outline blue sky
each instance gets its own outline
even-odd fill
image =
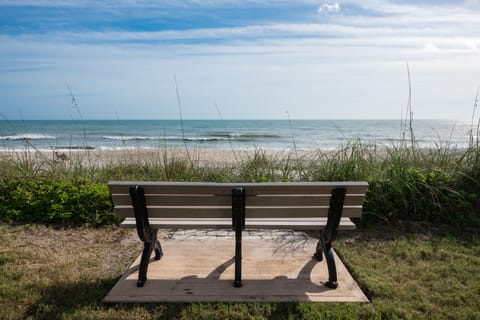
[[[411,73],[413,113],[416,119],[471,119],[476,91],[480,85],[480,1],[389,1],[373,0],[336,2],[271,0],[254,1],[212,0],[163,1],[129,0],[0,0],[0,117],[8,119],[65,119],[78,118],[78,113],[72,106],[68,87],[73,92],[83,119],[179,119],[175,81],[176,77],[184,119],[285,119],[289,117],[301,119],[398,119],[404,114],[408,99],[407,62]]]

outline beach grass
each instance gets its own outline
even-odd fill
[[[358,319],[480,319],[480,238],[480,150],[478,146],[464,150],[440,147],[433,149],[419,149],[412,146],[386,147],[366,145],[356,140],[337,150],[275,154],[266,150],[257,149],[228,158],[227,153],[207,160],[201,153],[190,152],[188,157],[179,150],[159,149],[144,155],[128,150],[104,158],[93,152],[82,158],[82,152],[60,161],[48,154],[35,151],[13,154],[2,154],[0,161],[0,212],[2,223],[0,227],[0,318],[9,319],[158,319]],[[372,302],[368,304],[330,303],[217,303],[104,305],[102,299],[142,249],[135,232],[120,229],[108,208],[109,197],[106,182],[111,180],[202,181],[229,182],[366,180],[370,185],[358,231],[340,236],[335,245],[338,253]],[[92,208],[82,205],[88,202],[95,208],[104,208],[91,216],[87,214]],[[67,188],[75,188],[78,198],[73,198]],[[52,208],[52,198],[60,199]],[[85,209],[85,216],[74,213]],[[69,210],[75,210],[68,215],[61,214]],[[77,200],[87,197],[95,201]]]
[[[23,185],[39,185],[30,181],[41,181],[50,188],[58,188],[57,184],[105,184],[110,180],[163,181],[241,182],[306,181],[367,181],[370,185],[364,208],[365,218],[386,221],[407,220],[465,225],[480,223],[480,147],[463,150],[445,147],[422,149],[414,147],[386,147],[364,144],[357,140],[332,151],[287,152],[277,153],[260,149],[245,151],[239,156],[235,152],[212,150],[192,150],[187,154],[181,149],[159,149],[148,151],[127,150],[123,152],[108,153],[87,151],[73,154],[67,161],[52,160],[52,156],[46,153],[36,152],[17,153],[13,156],[3,156],[0,160],[0,184],[6,201],[10,192]],[[29,194],[39,189],[29,190],[27,186],[26,194],[17,196],[27,200]],[[8,217],[0,216],[0,220],[8,221]]]

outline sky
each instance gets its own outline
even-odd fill
[[[427,0],[402,1],[356,0],[338,2],[271,0],[168,0],[158,1],[136,0],[0,0],[0,117],[7,120],[55,119],[252,119],[400,119],[405,116],[411,90],[410,100],[414,119],[437,119],[470,120],[474,109],[476,93],[480,85],[480,0],[455,1]]]

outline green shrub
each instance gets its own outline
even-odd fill
[[[467,224],[473,222],[472,217],[475,216],[472,204],[478,199],[478,194],[469,192],[465,189],[456,188],[457,178],[440,169],[435,169],[431,171],[412,168],[392,172],[379,179],[372,179],[369,183],[369,188],[364,210],[389,221],[404,220],[443,223],[453,225]]]
[[[57,181],[44,178],[22,181],[11,180],[2,184],[0,194],[0,220],[8,222],[80,225],[92,225],[96,226],[116,222],[116,218],[112,212],[112,204],[107,186],[103,184],[93,184],[83,180],[68,181],[64,180]]]

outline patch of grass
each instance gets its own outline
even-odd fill
[[[224,319],[428,319],[480,319],[478,296],[480,295],[480,240],[476,234],[457,236],[453,233],[428,230],[412,232],[398,227],[377,227],[341,234],[336,243],[336,249],[371,300],[369,304],[288,302],[284,303],[227,303],[103,304],[102,299],[141,251],[141,244],[133,230],[125,230],[115,227],[65,229],[31,225],[17,226],[0,225],[0,307],[2,319]]]
[[[478,317],[478,302],[474,299],[478,294],[480,279],[476,276],[472,276],[471,270],[477,270],[479,266],[479,257],[474,255],[479,245],[478,241],[472,246],[453,239],[443,238],[435,238],[426,240],[415,237],[408,239],[397,239],[390,241],[372,241],[353,248],[354,254],[346,250],[342,251],[346,260],[352,265],[362,266],[355,269],[355,275],[363,285],[367,285],[372,300],[381,305],[388,306],[395,300],[395,312],[402,318],[417,318],[421,317],[459,319],[467,316]]]
[[[317,156],[312,158],[305,174],[311,181],[351,181],[366,180],[380,174],[380,164],[386,160],[382,150],[378,150],[376,146],[364,145],[359,141],[352,142],[343,147],[333,151],[318,151]]]

